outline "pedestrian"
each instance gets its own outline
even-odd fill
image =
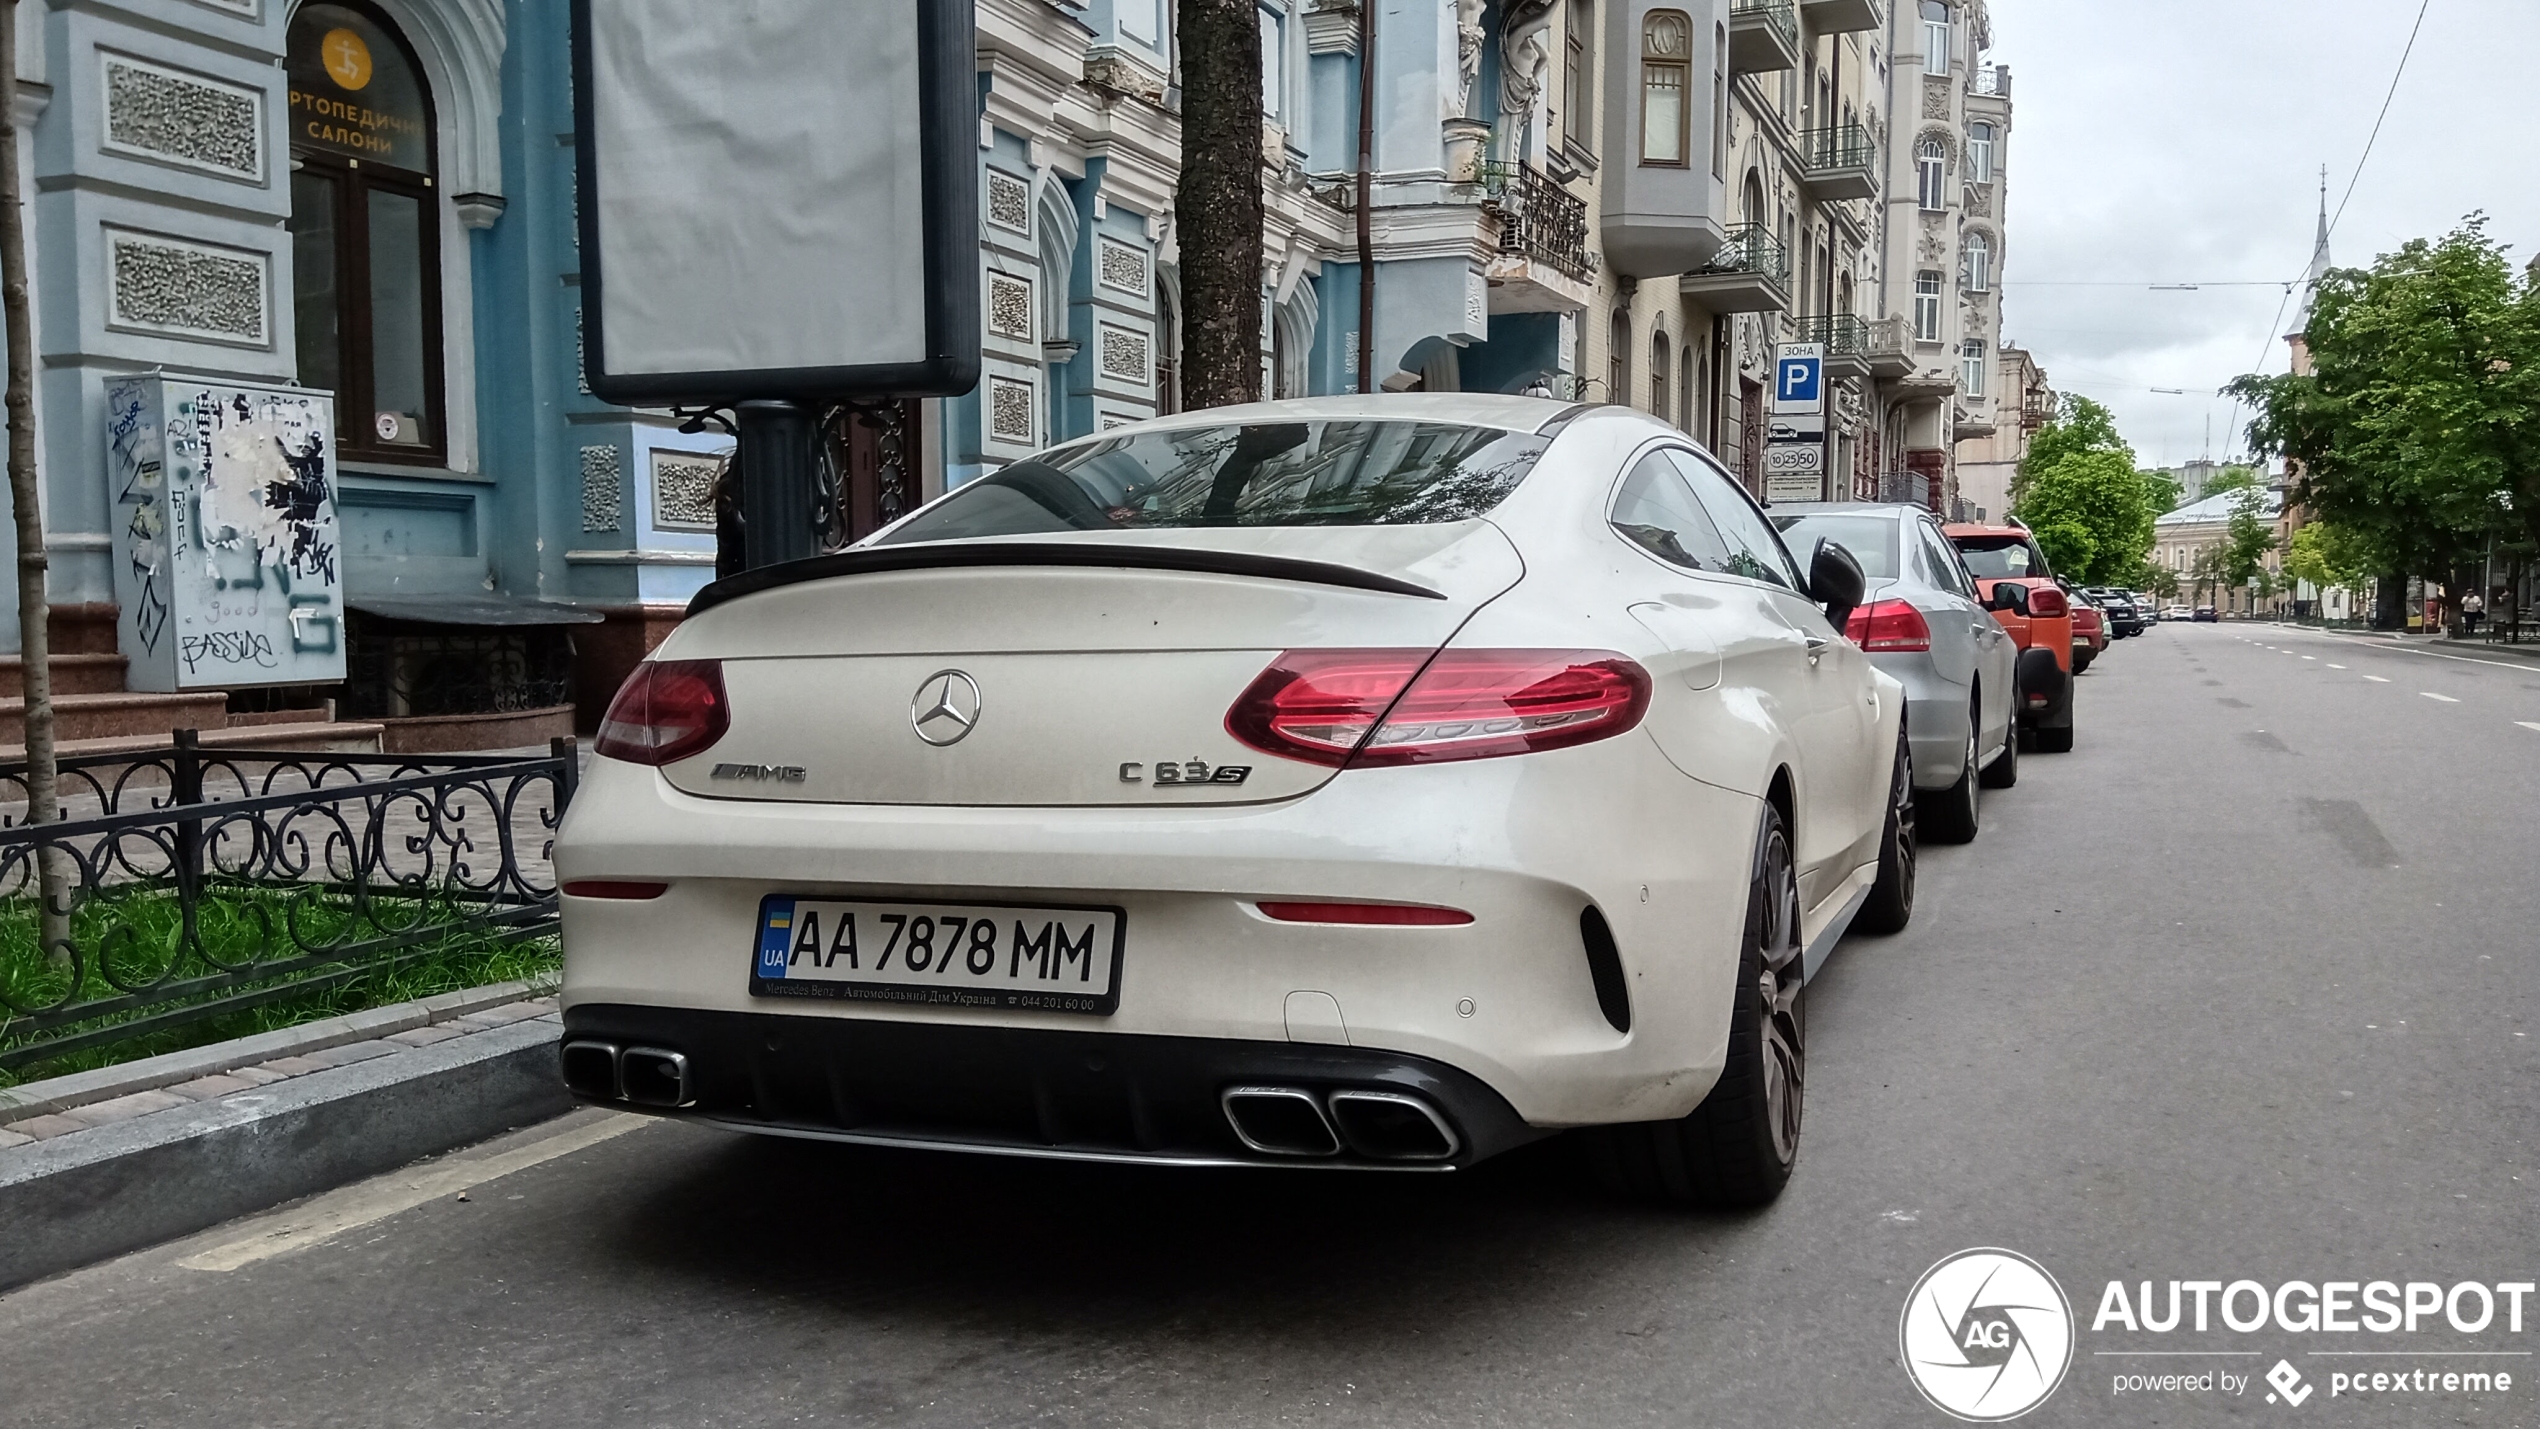
[[[2474,589],[2462,596],[2461,611],[2464,625],[2468,634],[2475,637],[2485,609],[2483,599]]]

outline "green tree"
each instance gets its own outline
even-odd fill
[[[2154,509],[2129,451],[2073,450],[2034,473],[2015,510],[2028,523],[2060,573],[2083,584],[2119,584],[2132,580],[2151,545]]]
[[[2178,480],[2159,470],[2146,469],[2137,473],[2155,517],[2176,510],[2181,503],[2183,488]]]
[[[2253,449],[2288,456],[2298,465],[2297,501],[2345,531],[2387,582],[2410,574],[2445,579],[2499,536],[2540,543],[2540,281],[2520,273],[2475,214],[2440,241],[2413,240],[2365,270],[2334,270],[2318,285],[2305,335],[2313,371],[2272,377],[2242,376],[2227,389],[2254,409],[2249,434]]]
[[[2086,452],[2129,452],[2130,448],[2119,437],[2111,411],[2089,398],[2068,394],[2062,398],[2060,411],[2037,431],[2014,473],[2010,496],[2015,511],[2028,485],[2037,474],[2061,462],[2066,456]]]
[[[2313,522],[2292,533],[2283,566],[2287,574],[2321,588],[2359,585],[2372,574],[2369,553],[2343,528],[2329,522]]]
[[[2140,588],[2163,601],[2176,600],[2181,588],[2177,574],[2169,568],[2153,565],[2146,567]]]
[[[2254,578],[2264,575],[2263,557],[2275,546],[2275,531],[2265,488],[2253,483],[2233,489],[2225,541],[2221,549],[2225,552],[2223,571],[2233,585],[2245,586]]]

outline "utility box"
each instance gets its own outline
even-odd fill
[[[340,682],[346,673],[341,547],[336,505],[333,396],[322,391],[154,374],[109,381],[107,451],[119,641],[131,690],[158,692]]]

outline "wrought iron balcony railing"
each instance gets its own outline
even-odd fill
[[[1787,262],[1785,250],[1770,228],[1760,223],[1733,225],[1727,230],[1725,242],[1709,262],[1696,272],[1705,274],[1752,273],[1780,282],[1787,279]]]
[[[1877,146],[1864,127],[1856,122],[1804,129],[1796,137],[1804,165],[1811,171],[1850,169],[1874,169],[1877,162]]]
[[[1781,36],[1788,48],[1796,50],[1800,43],[1796,19],[1789,0],[1732,0],[1730,11],[1732,25],[1742,28],[1760,24],[1768,27]]]
[[[1593,265],[1589,257],[1586,204],[1541,172],[1523,164],[1486,165],[1486,181],[1502,210],[1501,251],[1547,264],[1584,283],[1593,279]]]
[[[1797,319],[1794,323],[1794,341],[1822,344],[1828,357],[1867,356],[1869,352],[1870,325],[1866,320],[1850,315],[1823,315]]]

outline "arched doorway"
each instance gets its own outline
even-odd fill
[[[293,17],[288,40],[292,214],[298,372],[301,383],[337,393],[339,456],[437,467],[447,463],[436,160],[431,96],[411,47],[382,14],[358,0],[309,0]]]

